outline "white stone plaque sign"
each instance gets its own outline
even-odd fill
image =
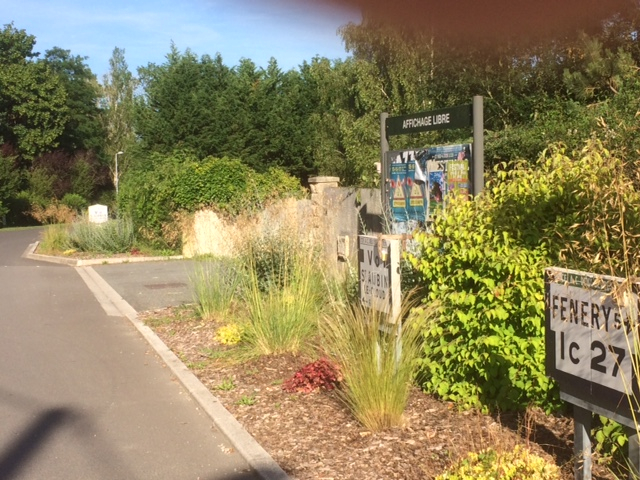
[[[89,206],[89,221],[92,223],[104,223],[108,221],[108,207],[105,205],[96,204]]]

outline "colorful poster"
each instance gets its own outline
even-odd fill
[[[399,222],[405,222],[408,220],[407,203],[407,196],[405,191],[405,187],[407,179],[407,163],[391,163],[390,186],[390,206],[394,221]]]
[[[389,181],[390,185],[389,192],[390,196],[389,203],[394,222],[400,222],[415,221],[424,222],[426,217],[426,207],[427,203],[426,194],[426,176],[422,168],[416,160],[416,152],[412,150],[397,152],[390,152],[391,161]]]
[[[459,145],[435,146],[415,152],[419,165],[424,166],[428,176],[428,197],[427,218],[431,217],[438,212],[446,209],[447,195],[451,192],[455,191],[468,196],[470,191],[469,178],[469,165],[471,158],[471,144],[457,144]]]
[[[465,197],[469,197],[469,161],[464,159],[460,160],[450,161],[446,164],[447,169],[447,195],[451,194],[462,195]]]
[[[406,182],[407,204],[407,215],[410,220],[423,221],[425,220],[426,210],[426,201],[424,188],[425,184],[421,170],[416,161],[407,162],[407,178]]]
[[[427,216],[431,217],[442,211],[444,207],[445,186],[444,163],[436,161],[427,161],[428,183],[428,209]]]
[[[393,221],[397,223],[402,223],[410,221],[422,223],[446,209],[447,195],[454,192],[466,196],[470,194],[469,167],[471,159],[471,144],[457,144],[459,145],[436,146],[417,150],[389,151],[390,168],[389,183],[389,203]]]

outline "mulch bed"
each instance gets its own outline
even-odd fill
[[[573,421],[568,417],[547,415],[535,408],[522,415],[491,416],[469,411],[461,412],[453,404],[441,401],[416,389],[411,392],[403,426],[379,433],[368,432],[353,417],[334,392],[329,391],[307,394],[291,394],[283,391],[282,384],[312,359],[287,355],[266,357],[241,363],[228,361],[223,352],[228,348],[213,341],[217,324],[196,320],[187,309],[168,308],[139,315],[218,398],[245,428],[289,475],[298,480],[342,480],[381,479],[426,480],[434,478],[466,453],[490,447],[509,449],[520,443],[562,468],[563,477],[573,480]],[[594,479],[606,480],[615,478],[606,468],[594,461]]]

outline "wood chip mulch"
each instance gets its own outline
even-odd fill
[[[573,424],[570,418],[562,416],[550,416],[532,408],[526,414],[494,416],[459,410],[451,403],[441,401],[416,389],[411,392],[403,426],[383,432],[374,433],[366,430],[356,421],[334,392],[325,391],[308,394],[291,394],[283,391],[282,384],[299,369],[315,359],[290,356],[273,356],[240,363],[220,355],[227,347],[215,343],[214,336],[219,324],[199,321],[183,307],[146,312],[139,315],[197,376],[289,475],[296,480],[391,480],[431,480],[467,453],[490,447],[509,449],[520,443],[561,467],[564,478],[573,479]],[[594,479],[607,480],[615,478],[607,468],[594,462]]]

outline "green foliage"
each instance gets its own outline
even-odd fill
[[[436,480],[492,480],[496,479],[503,480],[560,480],[561,476],[558,467],[554,465],[520,445],[516,445],[512,452],[498,452],[492,448],[477,453],[472,452],[446,472],[436,477]]]
[[[81,218],[79,221],[75,222],[70,226],[69,235],[70,246],[80,251],[110,254],[129,252],[133,246],[135,239],[133,224],[130,219],[122,218],[115,219],[99,224],[91,223],[85,218]]]
[[[57,47],[46,51],[42,62],[50,68],[51,74],[56,76],[66,93],[66,105],[68,113],[68,117],[58,141],[59,147],[69,154],[73,154],[80,150],[100,153],[103,147],[104,139],[104,133],[100,121],[100,111],[98,107],[98,99],[100,92],[100,88],[95,76],[85,62],[87,57],[72,55],[70,51]],[[84,193],[78,191],[74,193]]]
[[[21,177],[16,164],[16,157],[9,155],[3,155],[0,150],[0,221],[9,211],[9,203],[10,199],[16,196],[21,182]]]
[[[73,193],[68,193],[70,194],[65,194],[61,201],[62,204],[70,207],[80,214],[84,210],[88,208],[89,204],[87,200],[80,195]]]
[[[194,211],[201,207],[214,207],[219,210],[231,214],[251,211],[263,206],[267,201],[291,195],[301,195],[301,189],[298,181],[282,171],[273,168],[264,174],[260,174],[245,165],[241,161],[227,158],[218,159],[209,157],[201,162],[195,162],[185,165],[180,176],[176,181],[174,199],[176,207],[189,211]]]
[[[505,231],[521,245],[531,250],[542,244],[547,246],[549,258],[554,265],[594,272],[623,276],[638,269],[638,263],[630,253],[639,247],[637,237],[640,232],[640,195],[626,172],[627,168],[619,158],[615,157],[597,141],[591,141],[580,151],[568,156],[563,149],[551,148],[540,160],[534,169],[521,165],[508,170],[498,167],[495,178],[487,187],[489,194],[487,220],[493,228]]]
[[[43,152],[54,148],[67,120],[66,94],[59,80],[44,63],[31,61],[37,54],[32,51],[35,44],[35,38],[24,31],[16,29],[12,24],[7,24],[0,31],[0,143],[11,143],[24,158],[30,160]]]
[[[628,437],[623,426],[611,419],[601,416],[596,416],[597,420],[596,427],[592,429],[591,435],[594,441],[594,450],[602,456],[601,460],[608,463],[613,470],[623,470],[618,472],[621,478],[628,475],[628,472],[624,472],[627,466],[628,452],[627,448],[628,442]]]
[[[453,200],[447,210],[447,216],[436,219],[433,234],[419,234],[420,253],[408,257],[421,275],[429,296],[424,302],[436,302],[436,313],[425,329],[425,357],[421,360],[420,381],[426,390],[468,407],[479,406],[504,410],[521,409],[532,403],[548,409],[558,405],[556,391],[544,372],[543,299],[543,268],[553,265],[621,276],[638,271],[638,261],[629,253],[636,251],[640,227],[638,195],[621,161],[613,157],[598,142],[591,142],[573,159],[561,150],[553,150],[543,157],[535,168],[520,164],[508,170],[500,167],[482,195],[472,202]]]
[[[216,389],[224,391],[229,391],[233,390],[236,386],[234,381],[232,380],[234,379],[227,378],[222,381],[217,387],[216,385]]]
[[[163,240],[163,229],[172,222],[172,214],[176,209],[174,199],[175,180],[179,174],[183,158],[181,154],[166,156],[154,154],[147,157],[131,170],[129,175],[122,177],[119,194],[118,203],[119,211],[131,217],[142,238],[156,247],[176,247],[180,244],[169,243]]]
[[[508,233],[495,230],[486,225],[478,203],[458,201],[450,205],[446,217],[437,221],[433,235],[420,234],[416,237],[421,246],[421,255],[411,259],[416,269],[421,272],[428,291],[427,303],[433,302],[437,307],[425,328],[424,358],[420,360],[419,381],[425,390],[468,407],[488,406],[508,410],[524,408],[532,402],[548,406],[557,402],[551,381],[545,376],[543,327],[544,311],[543,269],[546,265],[546,252],[543,245],[530,251],[518,245]]]
[[[125,57],[125,50],[115,46],[109,62],[109,72],[103,78],[100,105],[102,109],[101,121],[105,134],[105,151],[110,158],[114,158],[117,152],[123,151],[127,152],[130,146],[135,143],[134,122],[134,94],[139,82],[129,70]],[[118,170],[123,173],[128,170],[128,155],[123,155]]]
[[[49,173],[44,167],[37,167],[28,172],[29,191],[28,191],[30,203],[41,206],[45,206],[55,199],[54,186],[57,178],[55,174]]]
[[[135,223],[139,227],[144,238],[158,245],[164,242],[172,247],[177,247],[180,241],[172,241],[166,233],[175,222],[175,215],[180,212],[193,213],[199,208],[208,207],[230,215],[254,212],[269,202],[281,198],[292,197],[301,198],[304,193],[297,179],[278,169],[270,169],[262,174],[255,172],[238,160],[226,158],[221,159],[209,157],[201,161],[193,154],[186,152],[176,152],[170,155],[153,154],[136,163],[121,184],[120,197],[120,208],[132,217]]]
[[[139,99],[136,111],[136,126],[144,151],[168,153],[177,147],[193,151],[200,159],[210,156],[239,158],[246,165],[261,173],[272,167],[278,167],[290,174],[304,178],[314,170],[310,153],[311,140],[308,113],[315,105],[310,99],[304,81],[296,71],[283,72],[273,58],[265,69],[258,68],[250,59],[242,59],[239,65],[233,69],[224,65],[220,55],[199,57],[189,50],[181,54],[173,44],[165,62],[161,65],[151,64],[139,70],[146,95]]]
[[[243,395],[236,403],[237,405],[246,406],[251,406],[255,404],[256,400],[255,395]]]
[[[379,431],[401,425],[402,417],[408,398],[416,366],[415,362],[420,353],[420,338],[419,317],[413,316],[405,320],[399,332],[397,325],[390,325],[386,315],[377,311],[367,309],[359,303],[355,304],[337,303],[331,311],[321,320],[320,327],[322,346],[330,359],[338,365],[343,378],[339,395],[359,422],[366,428],[372,431]],[[406,318],[408,306],[405,305],[402,317]]]

